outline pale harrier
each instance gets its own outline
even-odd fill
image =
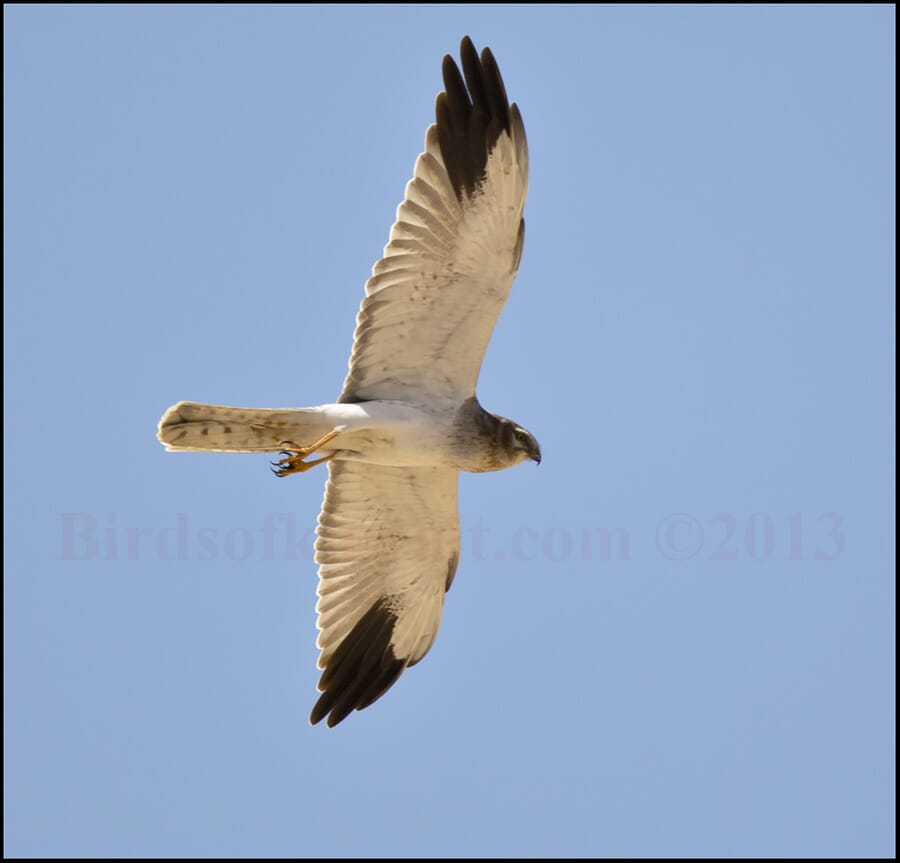
[[[480,58],[468,36],[461,43],[462,75],[450,55],[443,59],[444,90],[436,98],[436,123],[430,126],[382,257],[366,284],[346,380],[337,403],[302,409],[247,409],[181,402],[169,409],[159,423],[158,440],[174,451],[282,452],[276,473],[282,477],[328,461],[329,475],[317,529],[319,661],[321,695],[311,713],[312,724],[327,716],[330,727],[379,698],[405,669],[424,657],[437,635],[445,592],[452,582],[460,553],[457,502],[458,471],[494,471],[541,457],[537,441],[525,428],[481,408],[474,391],[486,347],[519,265],[523,247],[528,161],[525,131],[517,105],[510,105],[494,57],[486,47]]]

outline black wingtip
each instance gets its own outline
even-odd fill
[[[439,143],[443,160],[458,198],[471,197],[484,177],[488,157],[501,133],[510,131],[510,108],[504,84],[495,60],[489,48],[484,48],[480,57],[470,37],[464,36],[460,45],[462,73],[451,55],[445,55],[442,65],[444,89],[437,97],[435,111]]]
[[[405,661],[396,657],[391,646],[391,638],[397,619],[386,598],[382,597],[374,603],[349,632],[330,658],[321,676],[318,687],[322,694],[314,706],[309,718],[310,724],[315,725],[327,716],[327,726],[334,727],[355,710],[360,710],[371,705],[393,685],[407,665]]]

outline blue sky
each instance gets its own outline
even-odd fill
[[[894,851],[894,323],[894,7],[40,7],[4,6],[5,851],[9,855],[489,856],[510,855],[892,855]],[[179,398],[260,407],[333,401],[343,380],[361,288],[382,248],[440,90],[440,61],[467,34],[492,48],[529,132],[531,174],[524,262],[487,354],[478,392],[484,405],[527,426],[542,443],[543,464],[461,479],[462,559],[434,649],[378,703],[334,730],[306,725],[315,694],[315,571],[310,548],[325,472],[276,481],[264,456],[167,455],[154,439],[158,416]]]

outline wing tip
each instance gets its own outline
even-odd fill
[[[361,710],[371,705],[393,685],[407,665],[406,661],[395,656],[390,640],[397,621],[397,614],[391,609],[388,597],[381,597],[373,603],[352,628],[328,660],[317,687],[321,693],[309,716],[309,725],[315,725],[327,717],[327,727],[334,727],[342,721],[354,710]]]
[[[521,118],[518,112],[513,114],[499,68],[490,49],[486,46],[479,55],[470,37],[464,36],[460,44],[461,73],[456,61],[450,54],[445,55],[442,62],[443,89],[436,98],[435,111],[437,134],[441,155],[455,193],[461,202],[472,195],[484,177],[488,158],[501,134],[513,135],[512,126],[516,120],[521,126]]]

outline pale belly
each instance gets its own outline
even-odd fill
[[[453,412],[449,411],[435,415],[410,406],[387,402],[367,402],[360,404],[322,406],[323,410],[340,432],[330,443],[321,449],[322,456],[333,453],[336,459],[359,461],[388,466],[454,466]]]

